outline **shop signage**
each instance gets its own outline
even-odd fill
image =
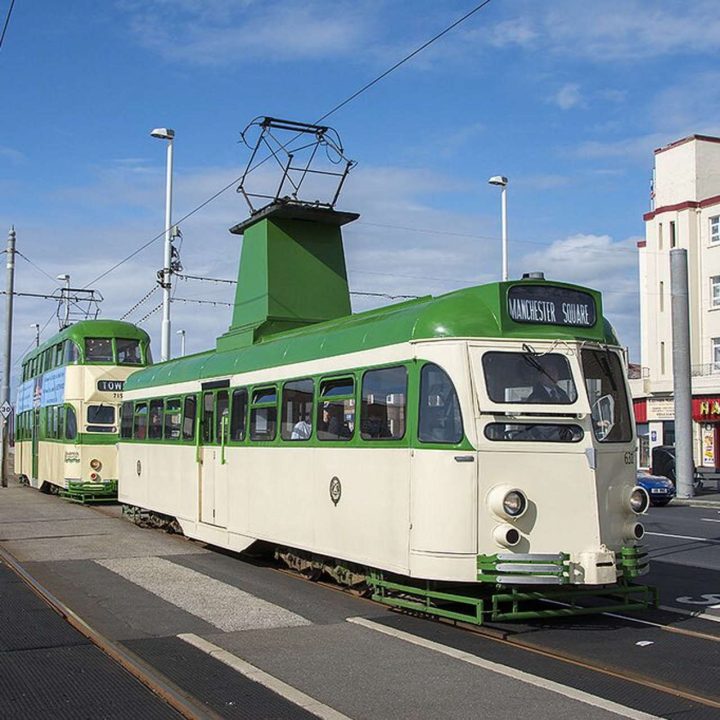
[[[508,313],[511,319],[519,323],[542,324],[583,327],[593,327],[596,323],[596,309],[593,297],[586,293],[570,289],[543,285],[517,285],[509,288],[507,297]]]
[[[720,397],[705,397],[701,398],[693,398],[692,403],[692,413],[693,419],[697,422],[720,422]]]
[[[668,420],[672,420],[674,417],[674,400],[671,398],[648,398],[647,403],[647,421]]]

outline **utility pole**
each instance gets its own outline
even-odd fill
[[[0,409],[2,428],[2,440],[1,447],[2,455],[0,459],[1,487],[8,487],[9,426],[9,421],[12,411],[9,401],[12,331],[14,288],[15,255],[16,233],[13,225],[8,234],[6,271],[6,315],[3,360],[3,376],[0,388]]]
[[[673,383],[675,427],[675,448],[676,486],[678,498],[692,498],[694,494],[693,480],[694,468],[692,440],[692,423],[689,316],[688,281],[687,250],[678,248],[670,250],[671,302],[672,332]]]

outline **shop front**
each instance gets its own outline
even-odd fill
[[[699,431],[700,457],[696,457],[696,464],[720,472],[720,396],[693,397],[692,404],[692,417]]]

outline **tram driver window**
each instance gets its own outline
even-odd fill
[[[144,402],[135,404],[134,422],[133,427],[133,438],[136,440],[145,440],[147,435],[147,426],[148,406],[146,402]]]
[[[491,401],[498,403],[565,405],[574,403],[578,397],[569,362],[564,355],[557,353],[538,354],[530,350],[524,352],[487,352],[483,355],[482,360],[487,390]]]
[[[461,441],[463,436],[463,428],[458,398],[453,384],[447,373],[435,364],[428,363],[422,367],[420,382],[420,399],[418,436],[421,442],[436,443],[457,443]]]
[[[85,358],[86,362],[113,362],[113,357],[112,340],[108,338],[85,338]]]
[[[115,421],[115,407],[110,405],[88,405],[86,413],[87,432],[116,432]]]
[[[74,440],[77,435],[77,420],[75,411],[73,407],[67,407],[65,428],[66,434],[66,438],[69,440]]]
[[[403,438],[405,431],[407,380],[407,371],[405,367],[395,367],[368,371],[364,374],[362,383],[361,434],[362,438],[368,440],[389,440]]]

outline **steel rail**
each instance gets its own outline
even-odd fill
[[[93,628],[25,570],[17,559],[4,548],[0,546],[0,561],[4,562],[34,593],[112,660],[118,664],[155,695],[165,702],[187,720],[223,720],[221,716],[184,691],[142,659],[124,647],[106,637]]]
[[[664,684],[628,669],[615,668],[572,655],[515,640],[507,631],[489,626],[478,626],[459,621],[433,616],[431,620],[450,626],[465,630],[489,640],[553,660],[601,674],[617,680],[626,681],[636,685],[705,706],[720,709],[720,699],[700,695],[669,684]],[[399,614],[424,615],[420,612],[409,613],[397,608],[391,608],[369,598],[360,596],[349,588],[327,581],[315,581],[290,568],[278,567],[272,569],[280,573],[364,600],[375,605],[379,605]],[[713,641],[720,642],[720,637],[652,623],[659,629],[676,634]],[[635,620],[628,616],[626,620]]]

